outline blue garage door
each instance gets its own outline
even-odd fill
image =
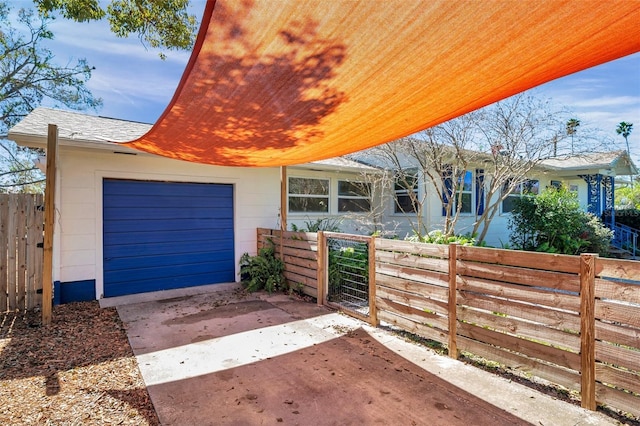
[[[233,191],[232,185],[141,181],[105,179],[103,183],[103,246],[104,296],[109,297],[153,291],[235,281],[234,266]]]

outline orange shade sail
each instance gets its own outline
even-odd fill
[[[140,138],[126,144],[136,149],[186,161],[229,166],[276,166],[296,164],[333,157],[375,146],[428,128],[546,82],[603,63],[640,51],[640,0],[603,1],[572,0],[444,0],[209,0],[194,51],[171,103],[151,130]]]

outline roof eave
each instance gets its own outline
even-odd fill
[[[127,146],[115,142],[78,139],[60,138],[59,136],[58,143],[60,147],[66,147],[82,149],[95,149],[107,151],[114,151],[131,153],[144,154],[143,152],[131,148]],[[19,145],[31,148],[36,148],[45,149],[47,145],[47,138],[40,135],[36,135],[18,132],[9,131],[7,138],[15,142]]]

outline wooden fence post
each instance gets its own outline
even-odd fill
[[[319,231],[317,234],[317,305],[322,306],[325,302],[326,285],[325,281],[326,277],[325,271],[326,269],[325,265],[326,261],[326,238],[323,231]]]
[[[280,221],[281,225],[280,230],[281,230],[280,239],[280,259],[284,262],[283,242],[284,238],[284,234],[287,229],[287,166],[281,166],[281,183],[280,206]]]
[[[457,243],[451,243],[449,246],[449,287],[448,302],[449,338],[448,351],[451,358],[457,359],[459,355],[457,347],[457,341],[456,337],[457,333]]]
[[[43,325],[50,325],[52,312],[53,268],[53,241],[55,210],[55,199],[57,147],[58,143],[58,129],[56,125],[48,124],[48,138],[46,156],[47,163],[46,174],[44,228],[44,239],[43,250],[44,254],[43,263],[43,277],[42,318]]]
[[[256,231],[256,254],[258,253],[261,247],[261,228],[257,228]]]
[[[375,243],[376,237],[372,236],[369,240],[368,251],[368,274],[369,296],[369,310],[370,324],[374,327],[378,326],[376,300],[376,279],[375,274],[376,270],[375,255]]]
[[[17,250],[18,220],[17,216],[18,204],[17,197],[9,197],[9,216],[7,221],[8,225],[8,262],[7,266],[8,276],[7,281],[8,293],[8,306],[9,310],[14,310],[18,308],[17,303]]]
[[[7,295],[8,291],[8,243],[9,197],[5,195],[0,195],[0,313],[5,312],[8,308],[8,299]]]
[[[590,254],[581,254],[580,259],[580,327],[581,349],[580,353],[581,357],[581,407],[595,411],[596,409],[595,386],[595,261],[598,255]]]

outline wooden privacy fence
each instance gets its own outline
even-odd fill
[[[457,358],[460,351],[498,362],[513,370],[539,377],[580,393],[583,407],[595,410],[596,401],[640,417],[640,262],[599,258],[593,255],[571,256],[452,245],[435,245],[377,238],[375,242],[375,308],[378,320],[446,345],[451,357]],[[318,253],[317,234],[285,232],[281,243],[279,231],[258,229],[259,245],[269,237],[284,254],[286,277],[292,287],[301,284],[304,292],[323,301],[324,283],[323,262],[327,253]]]
[[[275,246],[276,257],[282,256],[285,263],[285,277],[291,288],[297,289],[308,295],[318,298],[318,235],[315,233],[293,232],[284,231],[284,239],[279,239],[283,231],[260,228],[258,228],[257,233],[258,250],[271,241]]]
[[[0,194],[0,312],[31,309],[41,305],[43,257],[42,245],[43,239],[43,194]]]

